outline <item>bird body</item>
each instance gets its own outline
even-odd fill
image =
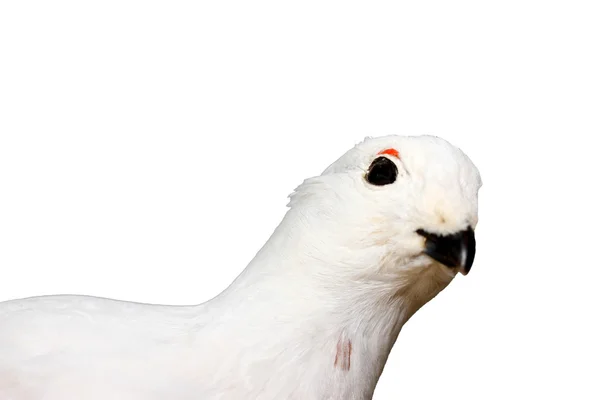
[[[289,211],[268,241],[233,283],[218,296],[201,305],[185,306],[152,305],[85,296],[43,296],[0,303],[0,400],[20,400],[121,399],[125,400],[192,399],[303,399],[370,399],[401,327],[416,311],[449,284],[458,271],[468,273],[474,250],[473,230],[477,222],[477,192],[481,184],[478,171],[463,152],[441,139],[429,136],[415,137],[389,136],[364,140],[318,176],[307,180],[292,193]]]

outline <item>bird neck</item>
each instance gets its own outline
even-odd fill
[[[317,238],[306,233],[300,214],[292,218],[288,215],[269,240],[239,277],[219,296],[213,300],[221,324],[248,334],[237,346],[240,354],[256,355],[256,360],[246,359],[245,378],[272,389],[281,399],[296,394],[303,398],[331,398],[364,399],[370,398],[393,345],[404,323],[424,304],[450,282],[449,276],[438,273],[436,267],[416,268],[414,276],[400,275],[394,265],[386,265],[380,249],[368,247],[342,251],[339,241],[325,241],[326,233]],[[259,372],[262,366],[277,372],[277,376],[269,375],[264,376]],[[385,271],[373,278],[362,272],[375,270]],[[249,371],[255,371],[256,376],[248,377]]]

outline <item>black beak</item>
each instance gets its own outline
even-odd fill
[[[426,239],[424,252],[433,259],[449,267],[454,268],[458,267],[460,272],[464,275],[468,274],[474,261],[476,246],[475,236],[473,230],[470,226],[469,228],[460,232],[449,235],[437,235],[420,229],[415,231]]]

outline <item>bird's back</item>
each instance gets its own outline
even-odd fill
[[[68,388],[71,396],[80,387],[81,398],[95,398],[96,394],[88,392],[92,387],[110,388],[115,391],[110,398],[132,398],[126,391],[133,389],[139,394],[138,386],[148,388],[154,383],[156,393],[162,384],[167,385],[168,371],[175,360],[180,359],[189,343],[189,308],[152,305],[83,296],[44,296],[0,303],[0,400],[38,398],[42,395],[60,396],[61,388]]]

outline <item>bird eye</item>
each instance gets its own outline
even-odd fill
[[[396,179],[398,174],[398,169],[394,162],[386,157],[378,157],[372,162],[366,175],[366,180],[370,183],[374,185],[381,186],[393,183]]]

